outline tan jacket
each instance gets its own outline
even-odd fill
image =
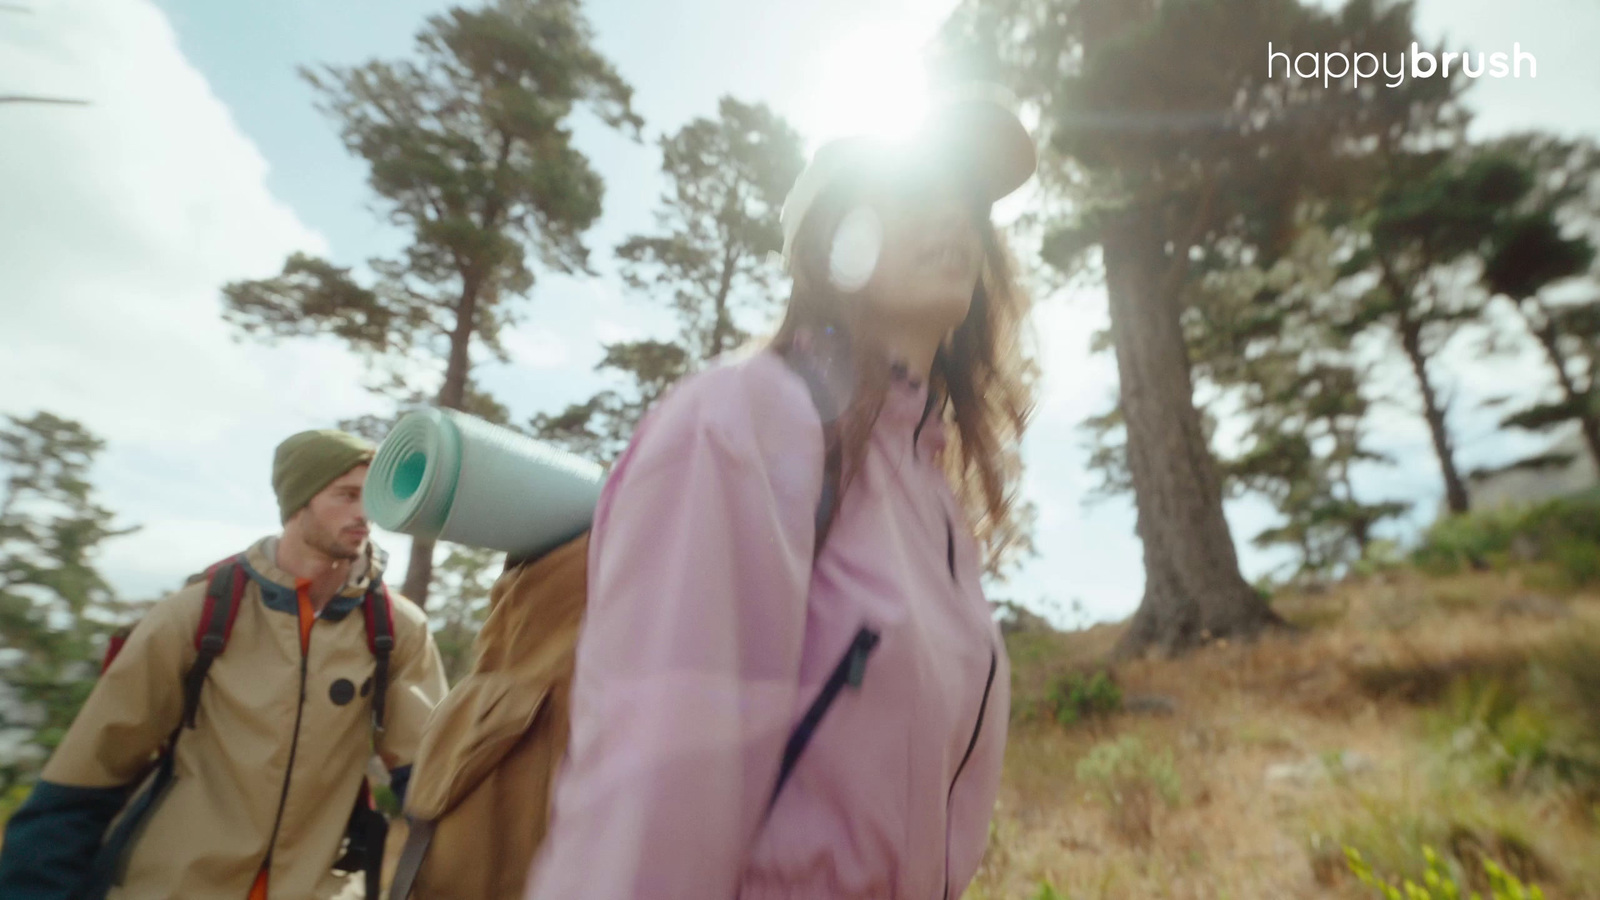
[[[326,606],[311,629],[308,652],[301,651],[294,578],[276,566],[268,538],[245,554],[250,577],[227,648],[213,665],[202,692],[196,729],[185,729],[178,744],[174,784],[147,821],[111,900],[245,900],[262,862],[268,860],[271,898],[332,897],[346,880],[330,871],[373,749],[391,769],[411,764],[428,714],[447,691],[442,665],[420,608],[392,591],[395,638],[384,730],[373,743],[370,708],[374,659],[368,647],[360,601],[371,578],[382,577],[383,553],[374,548],[364,572]],[[158,603],[137,627],[90,697],[41,776],[48,783],[89,787],[126,785],[144,775],[154,754],[179,722],[183,702],[182,675],[192,665],[205,585],[199,582]]]
[[[523,896],[530,862],[545,833],[552,781],[568,744],[568,702],[577,636],[584,610],[588,539],[585,534],[530,564],[503,573],[490,592],[491,610],[474,644],[474,669],[435,711],[416,761],[414,783],[405,808],[409,816],[437,824],[409,900],[517,900]]]

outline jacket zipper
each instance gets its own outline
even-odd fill
[[[944,862],[945,878],[943,893],[944,900],[949,900],[950,882],[949,866],[950,818],[950,807],[957,782],[974,751],[982,731],[992,687],[997,669],[998,656],[995,650],[991,647],[991,660],[977,718],[968,745],[947,792],[945,858]]]
[[[878,632],[862,625],[818,695],[789,736],[781,761],[779,773],[768,803],[766,815],[770,815],[778,797],[823,718],[841,691],[847,687],[857,691],[864,681],[865,667],[880,638]]]
[[[298,738],[302,723],[304,703],[306,698],[306,684],[308,672],[309,638],[302,653],[299,677],[299,687],[295,725],[292,733],[290,753],[280,792],[280,798],[266,854],[261,865],[261,869],[268,869],[272,860],[277,836],[279,832],[284,812],[298,748]]]

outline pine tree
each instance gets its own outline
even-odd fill
[[[1507,139],[1487,149],[1485,154],[1520,173],[1521,197],[1500,212],[1486,243],[1480,281],[1487,290],[1513,307],[1549,364],[1557,393],[1553,401],[1532,403],[1505,416],[1503,425],[1540,432],[1575,423],[1592,460],[1600,466],[1600,387],[1594,374],[1600,361],[1600,288],[1591,277],[1585,294],[1561,299],[1548,289],[1589,273],[1596,257],[1595,232],[1600,213],[1600,148],[1587,141],[1571,142],[1538,133]],[[1551,460],[1542,455],[1513,463],[1511,467],[1535,467]]]
[[[612,126],[637,135],[642,123],[631,107],[631,89],[594,47],[594,35],[576,0],[495,0],[484,7],[457,7],[429,18],[418,35],[415,58],[303,71],[351,152],[368,163],[370,184],[387,221],[407,234],[409,242],[397,258],[369,260],[370,278],[301,253],[290,257],[279,277],[231,284],[224,289],[227,319],[243,332],[267,339],[334,335],[389,374],[374,386],[404,404],[422,398],[417,370],[443,375],[432,401],[445,408],[479,411],[492,406],[471,379],[475,348],[508,362],[500,336],[520,318],[519,303],[535,285],[535,263],[553,272],[588,273],[588,252],[581,237],[600,215],[603,181],[573,144],[568,120],[581,105]],[[402,593],[425,605],[433,561],[433,541],[414,539]]]
[[[21,753],[0,756],[0,808],[18,786],[30,782],[48,754],[58,744],[93,685],[106,634],[133,616],[132,605],[120,602],[94,563],[105,542],[136,529],[116,527],[113,513],[97,503],[88,475],[105,444],[78,423],[41,411],[26,419],[9,416],[0,432],[0,464],[6,473],[0,503],[0,639],[7,651],[0,655],[0,736],[20,740]]]
[[[1069,266],[1092,255],[1054,250],[1098,247],[1108,295],[1127,451],[1145,557],[1146,593],[1119,650],[1126,655],[1153,648],[1176,652],[1217,636],[1251,636],[1278,619],[1241,575],[1234,543],[1222,510],[1222,485],[1194,399],[1194,381],[1182,321],[1194,289],[1193,260],[1207,248],[1233,242],[1252,248],[1268,263],[1292,244],[1305,200],[1347,193],[1359,167],[1352,150],[1438,124],[1458,88],[1446,79],[1412,79],[1400,88],[1304,80],[1268,73],[1267,47],[1289,54],[1346,45],[1399,56],[1415,38],[1409,5],[1352,0],[1337,11],[1294,0],[1195,0],[1167,3],[1134,0],[967,0],[944,30],[957,69],[1004,78],[1038,112],[1045,149],[1040,181],[1048,193],[1068,204],[1072,217],[1055,225],[1069,236],[1047,239],[1045,257]]]
[[[657,208],[655,233],[630,236],[615,249],[625,283],[637,293],[670,305],[680,328],[673,341],[649,340],[608,345],[596,370],[618,374],[624,383],[555,414],[540,414],[531,425],[539,437],[607,464],[625,447],[641,415],[673,382],[702,364],[746,342],[754,329],[770,325],[779,306],[782,271],[772,258],[783,246],[779,215],[783,201],[803,163],[801,139],[787,123],[763,104],[747,104],[726,96],[719,102],[717,118],[697,118],[660,142],[668,187]]]

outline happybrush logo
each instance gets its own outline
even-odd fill
[[[1409,55],[1401,52],[1394,70],[1390,70],[1390,55],[1365,52],[1350,54],[1339,52],[1323,53],[1303,52],[1291,57],[1286,51],[1275,51],[1270,41],[1268,47],[1268,79],[1278,77],[1280,59],[1284,78],[1322,79],[1325,88],[1335,81],[1350,77],[1354,87],[1359,87],[1362,79],[1374,80],[1381,72],[1387,79],[1386,87],[1398,88],[1409,74],[1414,78],[1451,77],[1453,64],[1459,59],[1458,72],[1474,79],[1487,75],[1497,79],[1509,77],[1522,78],[1525,62],[1528,79],[1537,78],[1537,61],[1533,54],[1522,50],[1520,43],[1514,43],[1512,53],[1429,52],[1413,41]],[[1363,72],[1363,61],[1369,64]]]

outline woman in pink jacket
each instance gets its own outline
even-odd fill
[[[1000,779],[1009,703],[1008,661],[980,587],[984,551],[1007,533],[1018,443],[1029,410],[1029,366],[1016,342],[1027,310],[989,217],[991,204],[1029,179],[1035,166],[1032,139],[1004,101],[972,92],[943,102],[914,141],[898,145],[852,138],[826,145],[798,180],[784,208],[785,255],[795,283],[785,320],[770,347],[687,379],[647,417],[613,471],[595,513],[589,560],[589,607],[578,647],[569,753],[557,786],[551,826],[527,893],[536,900],[655,898],[906,898],[946,900],[960,895],[979,867]]]

